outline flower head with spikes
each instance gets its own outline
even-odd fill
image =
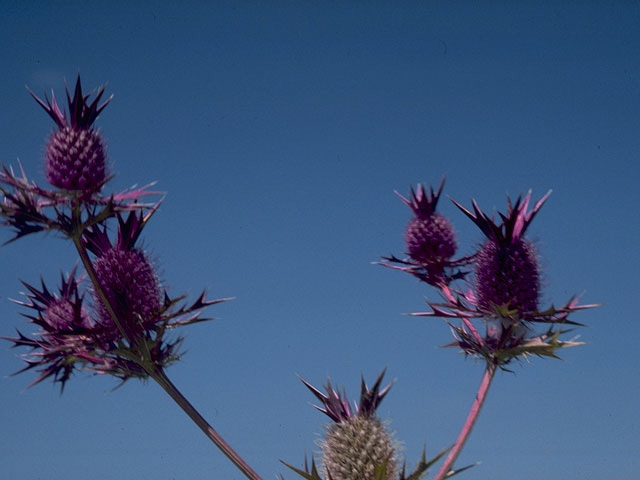
[[[156,322],[162,306],[162,300],[159,282],[153,266],[143,251],[135,246],[144,226],[154,211],[144,216],[139,213],[131,212],[126,219],[119,215],[117,239],[113,245],[105,227],[93,226],[86,231],[84,238],[87,248],[96,255],[93,266],[102,294],[106,297],[106,301],[96,289],[94,293],[97,316],[101,324],[116,329],[118,321],[129,335],[135,336],[137,331]]]
[[[321,444],[322,450],[322,459],[327,479],[338,480],[350,480],[375,478],[375,470],[384,464],[386,473],[382,480],[389,480],[395,477],[397,472],[396,446],[391,434],[376,414],[376,409],[391,388],[391,384],[381,389],[384,370],[377,379],[372,388],[368,387],[362,378],[360,400],[352,409],[345,395],[337,392],[328,381],[325,394],[304,380],[300,379],[322,403],[323,407],[314,406],[335,422],[328,426],[326,435]]]
[[[351,406],[345,394],[338,392],[328,380],[325,393],[301,378],[302,382],[323,405],[313,407],[327,415],[334,422],[327,426],[325,438],[321,442],[324,480],[415,480],[423,477],[429,468],[439,460],[449,449],[443,451],[427,462],[425,450],[420,460],[412,472],[407,473],[405,463],[399,469],[397,455],[398,445],[385,424],[379,419],[376,410],[391,388],[392,384],[382,387],[382,381],[386,371],[382,371],[370,389],[362,377],[360,400]],[[323,480],[313,458],[310,465],[305,457],[304,469],[299,469],[283,462],[289,468],[307,480]]]
[[[40,289],[25,282],[22,283],[27,289],[25,301],[14,302],[35,312],[31,314],[22,314],[34,324],[40,327],[32,339],[18,331],[18,338],[4,338],[13,342],[15,347],[21,346],[28,347],[32,350],[23,358],[28,365],[17,373],[36,368],[40,374],[30,385],[34,385],[51,377],[63,387],[79,363],[101,366],[105,363],[94,355],[97,345],[93,337],[94,324],[83,304],[83,295],[79,294],[78,282],[74,269],[67,277],[63,275],[58,293],[51,292],[42,279]]]
[[[84,228],[114,216],[118,213],[153,208],[153,204],[141,202],[142,197],[159,194],[148,189],[150,185],[132,188],[119,193],[104,195],[99,192],[108,180],[104,142],[98,131],[93,128],[93,123],[109,102],[112,96],[100,103],[105,87],[100,87],[90,102],[91,95],[83,94],[79,76],[72,96],[67,89],[68,116],[63,113],[52,91],[51,100],[45,95],[45,100],[40,99],[30,89],[29,92],[55,122],[57,129],[50,137],[45,152],[45,176],[54,189],[41,188],[28,177],[20,164],[18,172],[4,165],[0,165],[0,224],[12,227],[15,233],[12,241],[35,232],[56,230],[69,237],[78,236]]]
[[[382,265],[410,273],[426,283],[436,286],[445,285],[458,278],[463,278],[466,273],[456,269],[470,262],[470,257],[453,259],[457,249],[457,243],[452,225],[447,218],[435,211],[444,186],[445,179],[443,178],[436,192],[431,186],[429,194],[420,183],[415,191],[412,187],[409,199],[396,192],[402,202],[410,208],[414,215],[407,226],[405,236],[408,258],[403,260],[393,256],[383,258],[390,263],[381,263]]]
[[[508,198],[508,209],[506,215],[499,213],[502,222],[497,224],[482,211],[474,200],[473,203],[474,214],[457,202],[453,201],[481,230],[488,237],[477,253],[475,259],[475,298],[478,309],[488,313],[498,313],[502,310],[517,311],[521,319],[537,310],[540,285],[538,260],[534,245],[523,236],[531,222],[551,193],[550,191],[538,201],[531,211],[527,211],[531,197],[531,191],[523,199],[519,196],[514,204]]]
[[[106,150],[103,139],[98,131],[93,128],[93,124],[101,112],[114,96],[108,97],[104,102],[99,103],[106,87],[100,87],[96,92],[93,100],[89,102],[90,95],[83,93],[79,75],[78,75],[73,96],[66,90],[69,118],[62,112],[56,101],[53,90],[50,101],[46,94],[44,102],[32,92],[28,91],[56,123],[58,130],[51,135],[46,148],[45,157],[45,174],[47,179],[53,186],[65,190],[90,193],[100,190],[107,179]]]

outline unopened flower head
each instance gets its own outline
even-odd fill
[[[412,188],[408,199],[396,192],[404,204],[411,208],[414,215],[407,226],[405,236],[408,258],[400,259],[395,256],[383,257],[389,263],[383,262],[379,263],[384,266],[409,273],[431,285],[439,287],[445,286],[454,280],[463,278],[468,272],[459,269],[470,263],[472,257],[453,258],[457,249],[457,243],[455,233],[451,224],[447,218],[436,212],[436,208],[444,186],[444,177],[436,192],[431,186],[429,194],[423,185],[419,184],[416,191]]]
[[[338,393],[328,381],[325,394],[304,380],[303,382],[322,403],[324,407],[315,407],[335,421],[328,426],[325,438],[321,443],[322,451],[322,459],[327,479],[338,480],[367,480],[376,478],[376,469],[384,468],[383,480],[389,480],[397,477],[396,443],[385,425],[376,414],[376,409],[390,388],[391,384],[381,389],[384,372],[382,372],[371,389],[362,381],[360,402],[351,408],[345,396]]]
[[[69,119],[63,113],[57,103],[52,91],[51,101],[45,96],[45,102],[30,92],[34,98],[53,119],[59,129],[50,136],[45,151],[45,176],[52,185],[63,190],[78,191],[90,193],[100,190],[107,178],[106,151],[104,142],[99,132],[93,128],[93,124],[97,117],[110,101],[112,96],[99,105],[100,99],[104,92],[104,86],[98,89],[93,100],[89,103],[90,95],[83,94],[79,76],[78,76],[73,97],[66,91]]]
[[[457,245],[453,228],[448,219],[435,211],[444,185],[444,178],[437,191],[430,189],[430,193],[426,192],[424,186],[419,184],[416,192],[412,187],[409,200],[398,193],[402,201],[413,211],[414,215],[407,227],[405,237],[409,255],[414,261],[424,264],[441,263],[450,259],[456,253]]]
[[[540,286],[540,279],[537,253],[532,243],[524,237],[526,230],[534,217],[548,197],[550,192],[545,195],[534,207],[531,211],[527,211],[531,197],[531,191],[523,199],[519,196],[514,204],[508,199],[508,209],[506,214],[499,213],[502,223],[496,223],[481,210],[475,201],[473,202],[474,214],[458,203],[454,202],[483,232],[487,238],[478,251],[475,260],[475,296],[478,310],[494,314],[498,309],[514,311],[525,317],[527,313],[537,311]]]
[[[152,264],[143,251],[135,247],[135,243],[140,234],[145,223],[142,214],[131,212],[125,221],[122,216],[118,216],[118,239],[113,245],[106,230],[98,227],[90,229],[85,236],[87,248],[97,255],[93,265],[97,278],[110,306],[119,320],[129,329],[137,330],[136,325],[142,326],[155,323],[162,307],[161,293],[158,279]],[[111,314],[96,291],[95,294],[96,309],[100,323],[105,326],[115,326]]]

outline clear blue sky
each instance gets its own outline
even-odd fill
[[[15,165],[18,157],[30,175],[43,184],[43,145],[54,124],[24,90],[25,83],[37,93],[54,88],[59,96],[79,71],[88,90],[105,82],[115,98],[98,120],[116,176],[112,190],[154,181],[169,195],[144,233],[144,242],[172,293],[196,294],[205,286],[212,296],[235,296],[236,300],[210,309],[219,320],[185,330],[187,355],[167,373],[194,404],[266,480],[285,470],[278,458],[299,465],[313,451],[326,419],[308,405],[313,400],[295,374],[321,385],[328,375],[355,396],[361,373],[371,380],[384,366],[397,382],[379,410],[404,443],[408,464],[413,466],[425,444],[430,455],[454,441],[481,377],[483,364],[438,346],[450,341],[449,328],[441,321],[406,317],[401,314],[425,309],[424,298],[437,299],[437,293],[408,276],[370,264],[382,255],[403,253],[403,232],[411,213],[393,194],[419,182],[436,183],[447,173],[446,194],[468,205],[472,197],[488,210],[505,207],[505,195],[533,190],[536,200],[549,189],[555,191],[528,231],[540,252],[544,279],[543,303],[561,303],[575,292],[603,307],[574,317],[590,326],[579,331],[586,346],[564,352],[564,361],[534,359],[511,374],[499,374],[460,463],[483,462],[460,479],[523,480],[638,479],[640,446],[637,277],[639,269],[640,9],[639,2],[407,2],[402,6],[372,2],[61,2],[0,0],[0,161]],[[132,381],[114,392],[115,380],[77,375],[62,394],[49,382],[24,391],[34,376],[3,377],[22,367],[20,352],[0,342],[0,480],[241,479],[233,467],[156,385]],[[41,274],[51,283],[76,263],[72,246],[53,236],[35,236],[0,249],[0,336],[30,329],[8,298],[19,298],[20,279],[36,282]],[[453,221],[464,253],[470,252],[482,239],[479,231],[445,199],[441,211]]]

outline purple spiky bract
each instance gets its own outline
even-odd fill
[[[107,178],[106,150],[104,142],[99,132],[92,126],[97,117],[110,101],[111,97],[98,106],[99,101],[104,92],[104,86],[98,89],[93,100],[89,103],[90,95],[83,94],[80,79],[78,75],[73,97],[66,91],[69,114],[68,119],[60,109],[53,94],[50,102],[45,94],[45,102],[30,92],[33,97],[54,120],[58,128],[49,138],[45,151],[45,176],[48,182],[58,188],[71,191],[79,191],[90,193],[100,190]]]

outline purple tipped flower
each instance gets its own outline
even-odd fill
[[[418,185],[417,191],[412,188],[409,200],[396,192],[402,201],[411,209],[414,214],[406,229],[405,238],[409,257],[403,260],[393,256],[382,258],[392,263],[380,263],[384,266],[407,272],[431,285],[440,287],[448,285],[453,280],[462,278],[468,273],[458,269],[470,263],[471,257],[465,257],[453,259],[457,249],[457,244],[453,228],[448,219],[436,212],[436,207],[444,186],[445,179],[443,178],[437,191],[431,187],[428,194],[423,185]]]
[[[405,237],[409,256],[416,262],[423,264],[431,264],[442,263],[452,258],[457,249],[457,245],[453,228],[448,219],[436,212],[436,207],[444,185],[444,177],[436,193],[431,187],[429,195],[422,184],[418,185],[417,192],[411,189],[410,200],[398,194],[401,199],[413,212],[415,216],[407,226]]]
[[[49,377],[53,377],[55,382],[60,382],[63,388],[78,363],[83,364],[89,363],[99,365],[105,363],[92,354],[96,344],[90,339],[93,325],[88,312],[83,305],[83,296],[79,294],[75,272],[73,271],[66,279],[63,275],[58,293],[52,293],[42,280],[40,289],[23,282],[29,293],[25,293],[26,301],[15,302],[36,312],[32,315],[22,314],[40,328],[32,339],[19,332],[18,338],[4,338],[13,342],[15,347],[26,346],[32,350],[25,358],[27,366],[19,372],[36,368],[40,374],[30,385],[34,385]]]
[[[100,190],[107,178],[106,149],[100,133],[96,130],[92,126],[97,117],[110,101],[112,96],[98,106],[98,104],[104,92],[104,86],[98,89],[93,100],[89,103],[89,95],[83,94],[79,75],[73,97],[66,91],[69,114],[69,118],[61,111],[52,92],[51,101],[45,96],[45,102],[29,91],[34,98],[53,119],[58,128],[51,136],[47,144],[45,152],[45,175],[50,184],[60,189],[90,193]]]
[[[118,215],[118,238],[113,246],[105,229],[95,227],[86,232],[86,245],[96,256],[93,266],[100,285],[109,303],[118,319],[127,330],[136,331],[135,325],[147,325],[155,323],[163,305],[158,278],[151,263],[142,250],[135,247],[135,243],[146,221],[141,214],[131,212],[126,220]],[[111,314],[96,292],[94,295],[99,322],[103,325],[115,327]]]
[[[490,218],[473,202],[474,214],[456,202],[454,202],[484,233],[487,239],[476,254],[475,269],[475,295],[478,309],[487,312],[496,312],[496,309],[503,309],[524,314],[537,311],[540,285],[538,258],[533,244],[524,237],[526,230],[534,217],[551,193],[547,193],[534,207],[530,212],[526,212],[532,195],[530,191],[523,199],[519,196],[514,205],[508,199],[508,210],[506,215],[500,213],[501,223],[497,224]]]

